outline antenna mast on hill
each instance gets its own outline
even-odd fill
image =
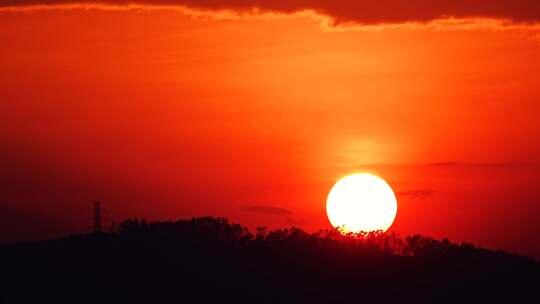
[[[100,233],[102,229],[101,222],[101,209],[100,204],[102,204],[98,201],[97,201],[95,202],[94,203],[94,232],[96,233]]]

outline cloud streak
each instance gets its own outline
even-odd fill
[[[292,212],[284,208],[271,206],[263,205],[254,205],[252,206],[248,206],[243,208],[243,210],[249,212],[267,214],[281,216],[288,216],[292,215]]]
[[[421,189],[417,190],[413,190],[398,192],[397,195],[399,197],[405,197],[413,199],[423,200],[428,198],[434,195],[435,191],[430,189]]]
[[[540,0],[478,0],[474,1],[466,0],[443,1],[423,0],[279,0],[256,0],[250,1],[232,0],[92,0],[7,0],[0,2],[0,9],[8,10],[13,9],[27,9],[31,7],[79,6],[103,6],[111,8],[149,7],[162,8],[181,8],[198,11],[221,12],[227,11],[239,15],[254,15],[267,13],[292,14],[308,11],[329,18],[334,25],[347,24],[375,25],[386,24],[419,23],[429,23],[435,20],[452,18],[457,19],[493,19],[502,20],[506,23],[535,24],[540,22]]]
[[[472,162],[441,162],[431,163],[425,164],[429,167],[438,168],[474,168],[497,169],[505,169],[528,168],[533,168],[538,166],[538,163],[530,162],[517,162],[508,161],[504,162],[487,162],[483,163],[477,162],[476,163]]]

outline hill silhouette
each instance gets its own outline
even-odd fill
[[[445,240],[440,241],[418,235],[402,238],[394,233],[388,234],[378,233],[341,235],[337,230],[326,230],[315,233],[307,233],[298,228],[271,230],[262,227],[253,233],[241,225],[229,223],[225,218],[204,217],[178,221],[148,223],[144,220],[129,219],[116,226],[111,232],[72,236],[56,240],[0,246],[0,302],[9,303],[211,303],[388,303],[521,302],[538,300],[539,263],[530,258],[479,248],[467,243],[455,244]]]

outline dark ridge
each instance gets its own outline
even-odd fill
[[[309,234],[297,228],[268,231],[261,226],[253,235],[245,227],[230,223],[224,218],[203,217],[177,221],[148,223],[143,220],[125,220],[110,232],[72,236],[56,240],[0,246],[0,303],[238,303],[435,303],[502,302],[515,303],[538,300],[539,264],[530,258],[479,248],[467,243],[455,244],[446,240],[440,241],[418,235],[402,238],[395,234],[372,233],[357,235],[341,235],[337,230],[326,230]]]

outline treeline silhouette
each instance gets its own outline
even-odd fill
[[[0,246],[1,302],[10,303],[135,303],[351,303],[375,302],[379,303],[444,302],[537,302],[539,298],[540,265],[530,258],[479,248],[467,243],[455,244],[445,239],[441,241],[418,235],[402,238],[395,233],[367,233],[342,235],[337,229],[308,233],[298,228],[269,230],[261,226],[253,233],[241,225],[229,223],[225,218],[202,217],[185,220],[148,223],[144,220],[130,219],[114,226],[110,232],[71,236],[62,239],[32,243]]]

